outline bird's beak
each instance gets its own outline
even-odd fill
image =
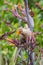
[[[16,33],[18,35],[22,32],[19,30],[17,30]]]

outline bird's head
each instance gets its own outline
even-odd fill
[[[22,27],[21,27],[17,29],[16,34],[19,35],[22,33]]]

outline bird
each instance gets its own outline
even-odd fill
[[[28,24],[25,24],[24,29],[23,27],[19,27],[16,33],[19,35],[20,35],[20,41],[22,42],[23,40],[23,43],[26,43],[27,36],[29,41],[30,40],[33,39],[34,41],[34,34],[30,29],[28,26]]]

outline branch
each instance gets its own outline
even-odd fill
[[[23,22],[28,24],[27,18],[26,17],[22,17],[18,14],[19,13],[14,10],[15,7],[14,6],[15,6],[19,7],[16,5],[14,5],[13,8],[12,10],[7,9],[9,8],[5,8],[1,9],[4,11],[8,11],[11,12],[14,16],[23,21]],[[22,11],[20,10],[22,14],[22,15],[26,16],[25,12],[26,11],[22,9]],[[33,23],[33,20],[29,14],[29,20],[31,20],[32,25],[33,25],[32,21]]]
[[[14,17],[16,17],[20,19],[25,23],[27,23],[27,20],[25,16],[24,18],[19,15],[15,10],[11,10],[4,8],[6,9],[1,9],[4,11],[8,11],[12,13]]]
[[[33,31],[34,23],[33,19],[32,18],[28,13],[28,0],[24,0],[25,9],[27,21],[28,21],[28,25],[31,31]],[[30,47],[30,52],[28,49],[28,58],[29,60],[28,59],[27,65],[28,65],[28,63],[30,59],[30,65],[34,65],[33,61],[34,63],[32,56],[33,52],[32,51],[32,43],[31,41],[29,45]]]
[[[38,35],[42,34],[42,32],[35,32],[34,35]]]
[[[20,11],[20,13],[24,16],[26,16],[26,13],[24,8],[21,8],[23,7],[19,4],[21,3],[18,3],[18,6],[17,6]],[[28,13],[29,13],[33,18],[34,14],[31,9],[30,9]]]
[[[11,11],[14,16],[20,19],[25,23],[27,23],[27,19],[22,17],[16,12],[12,10],[13,11]]]
[[[40,4],[36,2],[35,5],[36,7],[42,11],[43,11],[43,8],[40,7],[42,6],[38,5]]]
[[[0,41],[1,40],[5,37],[10,34],[12,34],[17,30],[13,30],[15,31],[7,32],[3,33],[0,37]]]
[[[28,13],[28,0],[24,0],[25,10],[28,23],[30,29],[33,30],[34,24],[34,22],[32,18]]]

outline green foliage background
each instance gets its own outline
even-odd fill
[[[17,18],[14,17],[11,12],[8,11],[4,11],[2,10],[6,8],[11,9],[12,7],[12,6],[4,4],[4,0],[0,0],[0,34],[1,36],[4,32],[8,32],[14,30],[16,28],[17,30],[18,26],[18,22]],[[35,2],[38,2],[42,8],[43,6],[43,0],[28,0],[29,9],[30,7],[34,13],[34,17],[33,17],[35,25],[34,28],[34,32],[42,32],[40,33],[42,34],[38,35],[35,36],[36,40],[39,44],[39,48],[43,48],[43,27],[39,27],[43,24],[43,11],[42,11],[35,6]],[[10,59],[12,56],[14,52],[15,48],[14,46],[9,45],[9,43],[5,41],[0,40],[0,55],[4,55],[6,58],[10,60]],[[6,1],[12,4],[12,5],[17,4],[18,4],[19,1],[23,7],[24,5],[23,0],[8,0]],[[16,34],[16,33],[13,34],[8,36],[8,38],[12,39],[13,38],[18,38]],[[12,28],[8,27],[4,22],[5,21],[7,21],[11,23]],[[27,56],[24,51],[23,53],[22,51],[22,54],[24,58],[24,60]],[[21,25],[23,26],[23,22]],[[18,58],[19,60],[21,59],[19,58]],[[35,51],[37,51],[36,49]],[[1,61],[1,58],[0,60]],[[0,63],[1,63],[2,62],[0,62]],[[4,64],[3,63],[3,65],[4,65]]]

